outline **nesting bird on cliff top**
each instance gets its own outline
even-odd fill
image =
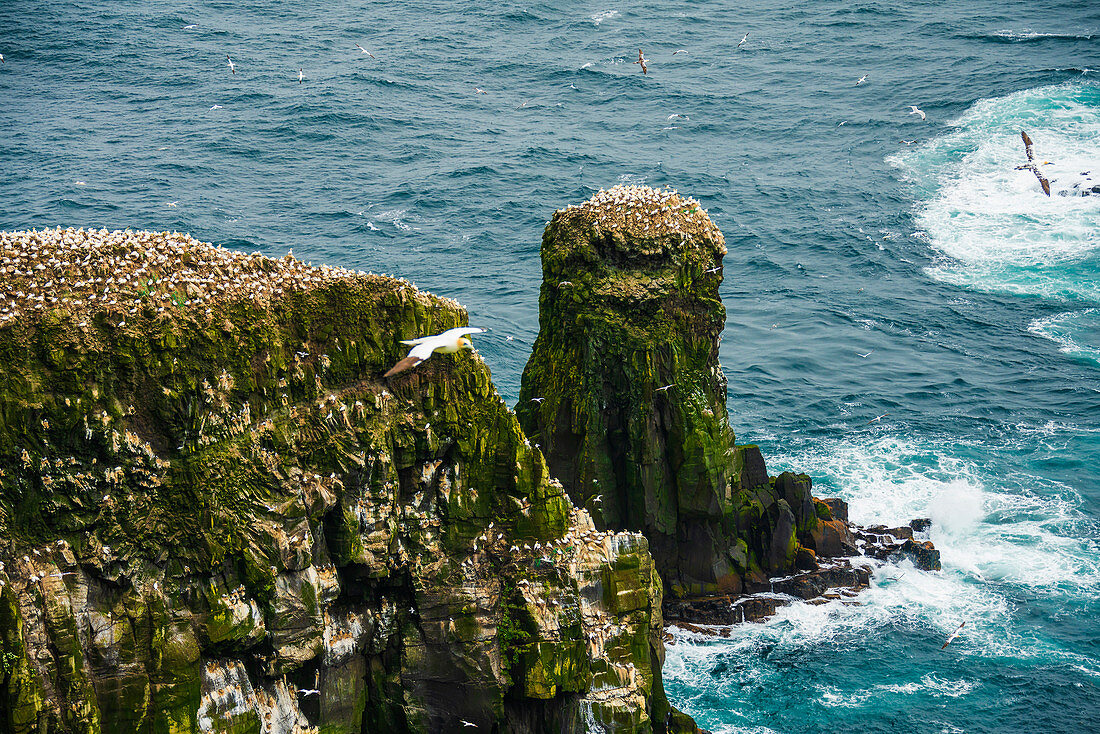
[[[466,349],[474,349],[473,344],[465,335],[477,333],[483,333],[484,329],[473,327],[461,327],[449,330],[437,335],[428,336],[412,340],[401,340],[403,344],[414,346],[405,358],[396,363],[384,376],[389,377],[411,368],[428,359],[434,352],[447,353],[454,353]]]

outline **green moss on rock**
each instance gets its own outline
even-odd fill
[[[671,192],[638,187],[618,187],[555,213],[545,230],[542,245],[543,283],[540,298],[540,332],[524,372],[517,413],[525,431],[539,441],[551,471],[576,503],[589,509],[601,527],[643,531],[668,590],[675,595],[739,591],[756,567],[767,573],[789,571],[794,556],[786,551],[792,536],[777,505],[788,485],[772,486],[756,446],[736,447],[726,408],[726,382],[716,356],[726,314],[718,291],[726,247],[721,233],[695,201]],[[799,479],[789,489],[788,512],[795,512],[796,529],[808,532],[813,508],[802,501]]]
[[[28,301],[24,318],[0,322],[0,555],[9,576],[0,592],[0,637],[4,667],[0,696],[0,729],[16,732],[258,732],[270,716],[327,731],[428,732],[456,728],[460,717],[502,731],[526,732],[530,721],[557,722],[572,732],[590,725],[661,731],[649,713],[668,709],[651,667],[659,644],[660,592],[645,547],[587,555],[576,574],[563,559],[512,553],[516,544],[547,543],[586,523],[496,392],[487,367],[475,354],[440,355],[393,381],[380,377],[407,349],[399,341],[466,323],[459,304],[419,292],[401,280],[227,252],[170,233],[0,233],[0,248],[19,242],[89,253],[95,257],[64,260],[67,283],[59,308],[41,311]],[[614,704],[598,703],[587,671],[612,655],[645,671],[638,680],[622,684]],[[502,590],[536,579],[544,596],[514,601],[524,614],[514,656],[507,643]],[[610,608],[597,603],[585,616],[561,617],[550,599],[582,599],[591,580],[605,578],[616,591]],[[626,630],[621,645],[589,646],[583,634],[598,619]]]

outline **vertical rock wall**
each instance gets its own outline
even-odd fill
[[[756,447],[736,447],[725,407],[726,382],[718,362],[718,344],[725,325],[725,311],[718,292],[726,250],[722,234],[696,201],[671,192],[639,187],[617,187],[555,213],[544,233],[541,252],[544,278],[540,298],[540,332],[524,373],[517,413],[525,432],[541,445],[552,475],[560,480],[573,500],[590,511],[602,528],[640,530],[648,539],[660,573],[673,594],[740,591],[743,582],[791,568],[795,556],[798,530],[815,523],[808,479],[771,481]]]
[[[0,234],[6,292],[31,295],[0,327],[0,731],[22,734],[53,732],[435,732],[464,730],[463,720],[497,732],[694,731],[692,722],[669,708],[661,686],[661,587],[644,537],[596,530],[588,513],[573,506],[492,385],[488,369],[476,354],[440,355],[389,383],[378,377],[405,352],[398,340],[440,331],[466,321],[457,303],[420,293],[403,281],[232,253],[166,233],[49,232]],[[59,261],[48,287],[30,255]]]

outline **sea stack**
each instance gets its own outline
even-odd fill
[[[770,480],[757,447],[736,447],[726,410],[726,382],[718,361],[718,347],[726,315],[718,290],[723,277],[724,237],[698,202],[672,191],[619,186],[555,213],[545,230],[541,251],[544,278],[540,298],[540,332],[524,373],[517,413],[527,434],[540,443],[552,475],[560,480],[574,502],[589,510],[602,528],[638,530],[645,534],[667,591],[675,595],[739,592],[745,582],[762,582],[768,575],[793,569],[800,530],[807,534],[816,521],[808,476],[791,474]]]

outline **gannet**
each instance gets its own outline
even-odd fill
[[[947,646],[959,636],[962,630],[965,625],[965,621],[963,621],[956,630],[956,631],[951,634],[947,640],[940,649],[946,649]]]
[[[464,349],[473,349],[472,342],[464,337],[469,334],[482,333],[484,329],[473,327],[459,327],[439,334],[411,340],[402,340],[401,343],[413,346],[408,355],[393,366],[384,376],[388,377],[411,368],[428,359],[434,352],[447,353],[454,353]]]
[[[1028,170],[1032,171],[1039,181],[1043,191],[1049,198],[1050,194],[1050,183],[1042,174],[1033,160],[1032,141],[1025,131],[1021,131],[1021,135],[1025,148],[1025,152],[1029,163],[1016,167],[1016,170]]]
[[[302,83],[304,78],[303,69],[299,69],[298,76],[298,80],[300,84]]]
[[[909,114],[911,115],[915,114],[919,115],[922,120],[926,120],[926,114],[915,105],[910,105],[910,110]]]
[[[860,85],[864,83],[867,79],[867,75],[865,74],[857,80],[856,85]]]
[[[746,42],[749,35],[749,34],[747,31],[739,42],[736,47],[739,48],[743,46]]]
[[[371,59],[376,59],[376,57],[357,43],[354,45],[364,54],[368,55]]]
[[[234,63],[228,54],[227,55],[228,65],[232,73],[235,74],[235,65]]]
[[[643,74],[647,74],[647,67],[646,65],[648,60],[644,58],[643,52],[639,48],[638,60],[632,63],[640,64]]]

